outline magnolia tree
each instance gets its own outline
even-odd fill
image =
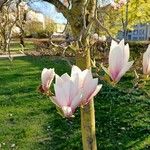
[[[10,52],[9,49],[13,31],[14,27],[17,27],[17,29],[20,29],[15,31],[16,32],[19,34],[20,38],[20,44],[24,45],[23,36],[24,32],[23,28],[24,20],[24,12],[27,11],[23,8],[25,8],[22,2],[22,0],[10,1],[12,0],[6,0],[2,5],[0,11],[0,33],[1,49],[2,47],[3,51],[6,51]]]
[[[109,29],[109,33],[111,33],[111,35],[115,35],[119,32],[117,31],[122,31],[123,35],[126,40],[127,36],[126,38],[128,31],[130,31],[134,29],[135,25],[140,24],[145,24],[149,22],[150,20],[150,13],[149,8],[150,10],[149,1],[145,0],[128,0],[124,6],[119,9],[117,9],[118,4],[114,3],[111,3],[114,5],[115,9],[115,11],[109,8],[106,8],[98,10],[98,17],[103,25],[104,26],[108,29]],[[105,31],[100,31],[98,32],[103,32],[103,35]],[[122,2],[124,1],[119,1]]]
[[[81,113],[81,121],[82,141],[84,150],[96,150],[97,148],[95,130],[95,113],[93,97],[99,92],[102,86],[101,84],[98,84],[98,79],[92,77],[91,66],[92,68],[90,53],[90,33],[97,28],[99,28],[105,31],[109,34],[108,30],[103,27],[100,21],[97,17],[97,9],[104,9],[109,6],[112,10],[119,9],[127,2],[123,0],[117,1],[119,2],[110,1],[104,5],[101,0],[67,0],[63,1],[55,0],[43,0],[54,5],[58,11],[62,13],[67,20],[71,28],[74,39],[73,48],[76,53],[76,65],[72,66],[71,74],[70,76],[66,73],[61,76],[56,75],[53,69],[44,69],[41,76],[42,80],[42,84],[40,87],[40,91],[50,96],[52,101],[56,106],[62,116],[68,118],[73,116],[75,111],[77,107],[80,107]],[[113,85],[116,85],[124,74],[129,70],[133,63],[133,61],[129,61],[129,45],[124,43],[124,39],[118,43],[113,40],[111,44],[109,55],[109,66],[107,70],[102,64],[102,67],[106,73],[110,76],[110,80]],[[143,63],[144,73],[148,72],[149,59],[148,55],[150,47],[144,55],[143,59],[144,59]],[[48,90],[55,75],[55,82],[54,86],[55,94]]]

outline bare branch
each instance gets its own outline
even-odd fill
[[[117,42],[119,41],[113,37],[112,36],[109,32],[108,29],[105,28],[97,18],[95,18],[96,24],[98,24],[98,26],[100,26],[107,34],[110,38]]]
[[[69,10],[63,3],[58,0],[43,0],[46,2],[52,3],[67,19],[69,15]]]
[[[7,1],[8,0],[0,0],[0,12],[3,6]]]

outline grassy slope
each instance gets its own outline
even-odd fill
[[[38,93],[36,89],[40,82],[40,76],[41,70],[45,67],[55,67],[56,73],[60,74],[71,71],[64,61],[57,60],[53,60],[46,58],[24,57],[26,58],[18,58],[11,62],[7,60],[0,60],[0,141],[2,148],[8,150],[15,145],[14,149],[25,150],[78,150],[82,149],[81,142],[79,108],[76,113],[76,118],[67,120],[60,117],[57,113],[55,107],[48,98]],[[128,82],[134,78],[131,76],[125,76],[120,85],[121,88],[112,88],[104,84],[103,89],[95,99],[96,113],[97,139],[98,149],[107,150],[120,150],[124,149],[143,150],[150,149],[150,97],[146,93],[150,92],[150,85],[147,85],[144,90],[137,89],[129,94],[126,87],[132,88],[132,84]]]

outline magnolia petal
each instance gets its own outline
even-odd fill
[[[60,106],[68,105],[67,104],[66,98],[64,93],[65,93],[62,87],[63,86],[60,86],[56,84],[54,84],[54,88],[57,101]]]
[[[88,99],[88,103],[94,96],[96,96],[99,91],[101,90],[102,86],[102,84],[101,84],[97,86],[95,90]]]
[[[74,110],[81,104],[82,98],[82,91],[79,91],[79,92],[74,98],[71,104],[71,108]]]
[[[147,73],[146,71],[147,75],[150,75],[150,60],[149,58],[149,63],[147,69]]]
[[[87,69],[83,71],[80,71],[82,70],[78,67],[74,65],[72,68],[71,72],[71,76],[72,80],[75,80],[77,75],[79,76],[79,87],[82,88],[82,85],[84,81],[84,79],[88,71]]]
[[[81,73],[81,69],[78,67],[74,65],[73,64],[71,71],[71,77],[77,74],[80,74]]]
[[[66,82],[70,80],[70,76],[66,73],[62,75],[61,78],[64,82]]]
[[[83,87],[83,100],[86,101],[87,101],[90,96],[95,90],[97,86],[98,82],[98,79],[96,78],[94,79],[93,79],[85,84]]]
[[[122,69],[118,75],[115,81],[118,82],[125,73],[130,69],[134,62],[135,61],[130,61],[132,62],[128,62]]]
[[[55,79],[55,83],[60,86],[63,84],[63,79],[62,81],[61,77],[56,74]]]
[[[71,82],[70,87],[70,99],[73,99],[76,95],[78,92],[80,87],[79,86],[79,77],[77,74],[75,79],[74,77],[74,80]]]
[[[84,84],[86,76],[90,74],[89,73],[91,72],[87,69],[83,71],[81,71],[83,72],[79,74],[79,87],[82,88]],[[90,78],[91,80],[91,77],[89,76]]]
[[[116,47],[117,45],[118,47],[118,43],[116,41],[112,40],[111,42],[110,51]]]
[[[119,43],[119,47],[123,50],[124,50],[125,44],[124,45],[125,42],[123,38]]]
[[[126,64],[128,62],[130,54],[129,48],[129,44],[128,43],[125,45],[124,52],[124,63]]]
[[[146,74],[147,74],[148,62],[148,56],[146,52],[143,54],[143,73]]]
[[[124,39],[123,38],[119,43],[120,44],[118,44],[122,52],[119,53],[122,53],[122,58],[123,60],[122,61],[123,65],[127,63],[129,61],[126,61],[127,57],[126,58],[125,46],[124,42],[125,43]]]
[[[114,72],[117,73],[115,72],[120,72],[121,68],[122,69],[124,62],[123,56],[123,52],[119,46],[115,47],[109,54],[109,70],[110,74],[113,74]]]
[[[74,79],[75,79],[78,74],[79,78],[79,88],[82,88],[86,77],[87,75],[88,73],[89,75],[89,70],[87,69],[83,71],[81,71],[79,72],[75,74],[76,73],[72,74],[71,78]]]
[[[147,50],[147,51],[150,55],[150,45],[149,43]]]
[[[83,87],[89,86],[91,81],[93,80],[92,74],[91,70],[88,70],[86,73],[85,77],[84,78]]]
[[[53,79],[54,79],[54,75],[55,75],[54,69],[50,69],[44,68],[41,74],[42,87],[44,91],[47,91],[49,88]]]
[[[70,80],[68,81],[62,84],[64,85],[61,87],[63,92],[64,98],[65,96],[65,101],[67,105],[70,105],[71,103],[70,93],[72,92],[70,88],[70,87],[72,83],[72,81]]]
[[[143,73],[145,74],[149,74],[150,72],[149,73],[150,68],[149,70],[150,66],[149,68],[150,64],[150,45],[149,45],[146,51],[143,55]]]

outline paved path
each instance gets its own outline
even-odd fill
[[[18,57],[27,56],[25,54],[13,54],[11,55],[12,59],[14,57]],[[9,58],[9,55],[7,54],[5,55],[0,55],[0,58]]]

